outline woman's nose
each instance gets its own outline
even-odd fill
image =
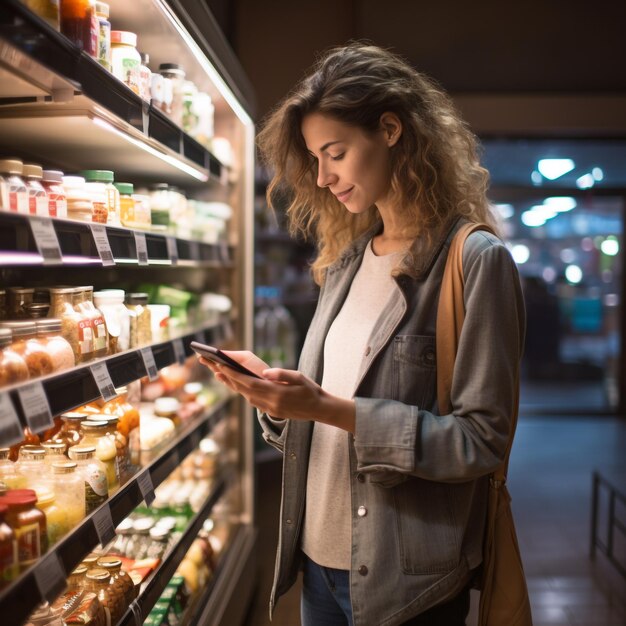
[[[328,186],[332,184],[337,181],[337,176],[329,170],[325,164],[319,163],[318,166],[318,170],[317,185],[322,188]]]

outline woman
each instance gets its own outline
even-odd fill
[[[453,412],[440,416],[437,406],[435,328],[439,289],[450,241],[460,224],[470,220],[496,227],[485,196],[489,174],[478,164],[475,139],[456,113],[449,98],[429,80],[393,54],[374,46],[354,44],[329,51],[268,119],[259,136],[260,149],[276,174],[267,193],[270,200],[278,189],[289,192],[290,230],[314,237],[318,250],[312,273],[321,287],[318,305],[303,347],[298,371],[269,368],[248,351],[228,353],[264,377],[261,381],[206,362],[220,380],[259,409],[265,439],[284,453],[283,487],[277,565],[270,610],[303,568],[302,620],[303,626],[423,624],[449,626],[463,625],[469,609],[469,588],[480,564],[486,505],[487,476],[502,462],[513,408],[524,330],[524,313],[517,269],[502,241],[484,230],[468,237],[463,251],[466,316],[456,360],[451,396]]]

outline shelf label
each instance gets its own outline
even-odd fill
[[[183,365],[186,359],[186,354],[184,348],[183,340],[179,338],[172,340],[172,344],[175,356],[175,360],[180,364]]]
[[[140,351],[147,374],[150,381],[152,382],[158,379],[158,371],[152,350],[149,346],[144,348],[140,349]]]
[[[147,137],[149,137],[149,122],[150,118],[149,111],[149,103],[142,99],[142,126],[143,134]]]
[[[30,222],[31,228],[35,242],[39,252],[43,258],[43,264],[57,264],[62,263],[62,255],[60,246],[56,232],[51,218],[37,217],[31,217]]]
[[[105,224],[92,224],[90,226],[93,238],[103,266],[108,266],[115,265],[115,262],[110,245]]]
[[[34,432],[40,432],[53,426],[53,422],[50,408],[46,393],[41,382],[35,382],[23,386],[18,389],[18,393],[26,421],[29,428]]]
[[[21,424],[14,406],[8,393],[0,393],[0,446],[9,447],[21,441],[24,436]]]
[[[66,576],[64,569],[57,553],[52,552],[42,558],[36,566],[34,573],[36,583],[42,597],[52,601],[55,598],[62,592],[66,585]]]
[[[116,536],[115,529],[109,505],[106,503],[94,513],[92,518],[100,543],[103,548],[111,542]]]
[[[147,506],[150,507],[155,498],[154,488],[149,471],[145,471],[137,476],[137,481],[142,495]]]
[[[90,370],[92,374],[103,400],[106,402],[114,398],[118,395],[113,384],[106,362],[100,362],[90,365]]]
[[[148,256],[148,252],[146,238],[145,233],[135,231],[134,234],[138,264],[141,265],[148,265],[149,260]]]
[[[140,606],[135,598],[129,606],[131,612],[133,616],[135,626],[143,626],[144,622],[142,612]]]
[[[176,238],[171,236],[167,236],[166,239],[167,250],[170,261],[172,265],[177,265],[179,257],[178,254],[178,250]]]

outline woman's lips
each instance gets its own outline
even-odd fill
[[[336,196],[339,201],[343,203],[348,199],[350,195],[354,188],[354,187],[351,188],[342,192],[337,193]]]

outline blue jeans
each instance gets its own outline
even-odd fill
[[[304,560],[302,597],[301,595],[301,618],[302,626],[352,626],[352,614],[349,583],[349,571],[324,567],[317,564],[303,554]],[[431,608],[406,622],[402,626],[465,626],[465,622],[470,606],[470,592],[468,587],[453,599],[443,604]]]

